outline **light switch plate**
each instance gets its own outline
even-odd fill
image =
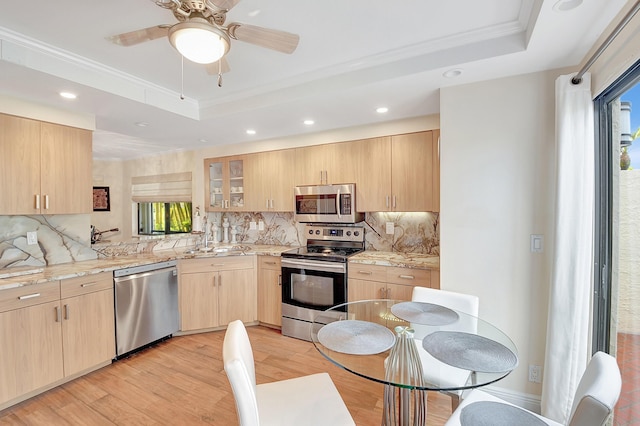
[[[393,235],[394,233],[394,223],[392,222],[386,222],[386,234]]]
[[[542,253],[543,251],[544,239],[544,235],[540,235],[532,234],[530,240],[531,253]]]
[[[30,245],[34,245],[38,243],[37,236],[37,232],[35,231],[30,231],[28,232],[27,233],[27,244]]]

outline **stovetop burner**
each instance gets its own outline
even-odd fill
[[[305,230],[308,237],[306,246],[286,251],[282,253],[282,257],[297,258],[303,258],[339,262],[346,262],[348,257],[358,253],[364,251],[364,228],[355,226],[313,225],[306,225]]]

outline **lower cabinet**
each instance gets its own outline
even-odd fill
[[[113,279],[111,272],[68,279],[61,281],[61,298],[62,336],[64,355],[64,370],[65,376],[71,376],[113,359],[115,355],[115,335]]]
[[[354,263],[350,263],[348,274],[348,300],[351,301],[373,299],[382,299],[411,300],[413,289],[416,286],[439,288],[439,286],[434,286],[432,282],[432,276],[437,275],[437,271],[426,269],[419,269],[366,264]]]
[[[178,265],[179,271],[179,290],[181,331],[190,331],[225,326],[230,322],[237,319],[247,322],[253,322],[257,320],[257,305],[255,263],[255,256],[230,256],[181,260]]]
[[[115,355],[115,343],[112,275],[108,273],[94,275],[3,290],[0,294],[0,410],[60,383],[64,379],[109,363]]]
[[[261,323],[281,327],[282,319],[282,286],[281,263],[281,258],[276,256],[258,256],[258,319]]]

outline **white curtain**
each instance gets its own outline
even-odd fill
[[[574,85],[571,81],[573,75],[560,76],[556,81],[556,179],[555,232],[546,347],[546,354],[542,395],[542,414],[563,424],[569,420],[574,394],[590,354],[589,347],[592,274],[594,191],[594,128],[593,105],[590,89],[590,75],[586,74],[580,84]]]

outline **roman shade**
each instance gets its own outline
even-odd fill
[[[132,177],[131,181],[132,187],[132,201],[137,202],[192,202],[192,172],[184,172],[182,173],[177,173],[146,176]]]

